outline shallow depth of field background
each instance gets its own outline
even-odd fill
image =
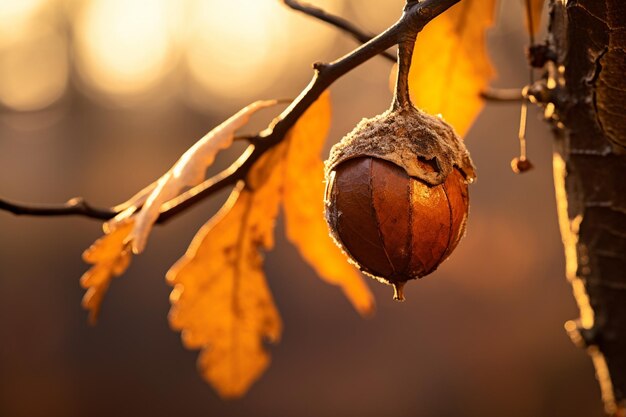
[[[465,139],[480,173],[478,182],[471,186],[471,212],[467,235],[453,255],[432,275],[406,286],[406,303],[393,302],[391,288],[369,280],[378,302],[378,313],[368,321],[359,317],[339,291],[318,279],[283,236],[282,222],[278,224],[276,249],[267,255],[266,272],[285,326],[281,344],[270,347],[273,359],[269,369],[242,400],[223,402],[195,371],[196,352],[186,351],[167,322],[169,288],[164,281],[165,271],[181,256],[194,234],[224,200],[226,193],[219,194],[154,231],[147,249],[111,287],[97,327],[90,328],[80,304],[79,276],[87,269],[79,254],[101,233],[99,222],[81,218],[31,218],[0,214],[0,417],[106,416],[370,416],[591,417],[601,415],[600,396],[590,359],[569,341],[562,324],[578,314],[566,279],[552,187],[550,131],[534,110],[529,113],[529,156],[537,168],[524,176],[514,176],[508,164],[517,151],[518,104],[489,104]],[[327,26],[283,8],[278,0],[0,0],[0,196],[27,202],[61,202],[80,194],[99,207],[119,203],[159,176],[198,138],[245,104],[257,99],[295,97],[311,77],[311,62],[339,57],[356,46],[348,37]],[[332,86],[334,117],[328,148],[359,121],[385,110],[390,100],[388,61],[376,57]],[[489,48],[498,73],[493,86],[516,87],[527,83],[521,1],[501,0],[499,23],[489,35]],[[371,31],[380,31],[399,16],[403,0],[315,0],[317,4],[351,19]],[[245,132],[256,132],[276,114],[271,110],[261,113]],[[242,147],[221,154],[215,169],[226,166]]]

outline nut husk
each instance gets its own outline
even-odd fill
[[[476,178],[475,169],[465,145],[455,132],[453,128],[440,117],[430,115],[412,107],[395,110],[391,109],[370,119],[363,119],[355,128],[333,147],[326,163],[327,172],[348,159],[365,156],[370,156],[389,161],[403,168],[409,176],[422,180],[428,184],[435,185],[443,183],[454,167],[458,168],[470,183]],[[417,160],[429,163],[435,170],[426,170]]]

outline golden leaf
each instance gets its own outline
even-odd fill
[[[225,398],[242,396],[269,365],[269,356],[263,345],[263,338],[274,343],[280,338],[282,324],[265,280],[262,252],[273,248],[273,229],[279,206],[282,183],[280,164],[286,147],[282,144],[267,153],[256,163],[247,180],[246,189],[240,183],[219,213],[199,230],[186,253],[167,273],[168,282],[175,287],[170,296],[172,306],[169,317],[172,328],[182,331],[183,344],[189,349],[202,349],[197,365],[204,378]]]
[[[363,315],[370,315],[374,309],[374,302],[371,292],[356,269],[348,263],[346,257],[330,238],[328,228],[323,217],[324,179],[323,164],[319,156],[329,129],[331,116],[330,95],[325,92],[299,120],[289,133],[285,173],[284,207],[287,237],[298,249],[302,256],[315,270],[320,277],[329,283],[340,286],[355,308]]]
[[[479,93],[485,89],[493,73],[486,51],[485,30],[492,25],[496,0],[466,0],[459,3],[428,24],[422,32],[418,35],[409,76],[410,94],[415,105],[432,114],[441,114],[455,129],[463,137],[484,105]]]
[[[109,230],[105,229],[105,235],[97,240],[83,252],[83,260],[93,266],[83,274],[80,280],[81,286],[87,290],[82,301],[82,306],[90,312],[89,321],[94,325],[97,321],[101,305],[112,278],[123,274],[128,267],[132,256],[129,246],[125,243],[134,225],[134,220],[128,220]]]
[[[544,3],[545,3],[545,0],[522,0],[525,2],[530,2],[530,11],[532,19],[532,29],[530,26],[528,19],[528,15],[526,12],[526,20],[527,30],[532,30],[532,33],[535,34],[538,32],[541,26],[541,21]]]

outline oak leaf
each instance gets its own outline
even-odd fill
[[[288,148],[285,171],[284,207],[287,238],[298,248],[302,256],[314,269],[321,278],[331,284],[340,286],[347,297],[362,315],[368,315],[374,312],[374,302],[371,292],[356,269],[348,263],[346,257],[332,240],[329,235],[328,227],[323,217],[324,183],[324,169],[320,156],[330,125],[331,114],[330,95],[326,92],[307,113],[291,130],[288,137]]]
[[[465,0],[457,4],[428,24],[418,36],[415,46],[409,78],[410,94],[414,104],[432,114],[441,114],[455,129],[463,137],[483,107],[483,101],[479,95],[487,86],[494,73],[487,54],[485,32],[493,23],[496,0]]]
[[[276,343],[280,337],[282,326],[280,318],[265,280],[262,252],[273,248],[273,229],[279,207],[282,178],[280,169],[266,169],[278,162],[284,153],[284,143],[267,153],[255,166],[249,175],[246,185],[239,184],[218,214],[199,230],[186,253],[168,272],[167,281],[175,287],[171,294],[170,322],[173,329],[182,330],[183,345],[190,349],[202,349],[197,364],[203,377],[225,398],[240,397],[249,387],[269,365],[269,356],[263,346],[263,339]]]
[[[82,306],[90,312],[89,317],[90,324],[96,324],[103,299],[113,277],[119,276],[125,272],[129,265],[132,255],[129,247],[125,242],[134,225],[134,221],[130,219],[119,224],[114,228],[109,229],[105,227],[105,235],[97,240],[83,252],[83,260],[93,266],[83,274],[80,280],[81,286],[87,290],[83,297]]]

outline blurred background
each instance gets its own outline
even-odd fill
[[[601,415],[600,396],[590,359],[569,341],[562,324],[578,314],[566,279],[552,186],[550,133],[537,111],[529,113],[529,156],[537,168],[524,176],[513,175],[508,164],[517,151],[518,104],[488,104],[465,140],[479,169],[479,181],[471,186],[472,207],[467,236],[451,258],[430,276],[407,286],[407,303],[392,302],[392,289],[370,280],[379,307],[372,319],[361,319],[338,290],[320,281],[284,238],[282,222],[278,224],[276,249],[267,255],[266,272],[286,329],[279,345],[270,347],[274,362],[243,400],[225,402],[195,373],[196,352],[186,351],[167,322],[169,288],[163,274],[181,256],[196,231],[221,204],[227,193],[219,194],[155,230],[144,255],[135,258],[127,274],[114,281],[105,300],[99,325],[91,329],[79,304],[83,293],[77,281],[86,268],[79,255],[101,232],[99,222],[81,218],[29,218],[0,213],[0,417],[143,416],[369,416],[592,417]],[[0,196],[30,203],[61,202],[80,194],[99,207],[119,203],[161,175],[196,140],[243,105],[257,99],[295,97],[310,79],[312,61],[336,59],[356,46],[349,38],[326,25],[286,9],[276,0],[0,0]],[[334,118],[328,148],[362,119],[386,110],[392,96],[387,83],[391,64],[376,57],[333,85]],[[493,87],[520,87],[529,81],[523,51],[526,40],[520,0],[501,0],[498,23],[489,34],[489,50],[498,73]],[[313,3],[353,20],[370,32],[379,32],[398,17],[404,0],[317,0]],[[267,109],[246,130],[252,133],[265,126],[276,113]],[[221,154],[214,170],[226,166],[243,148],[239,146]]]

